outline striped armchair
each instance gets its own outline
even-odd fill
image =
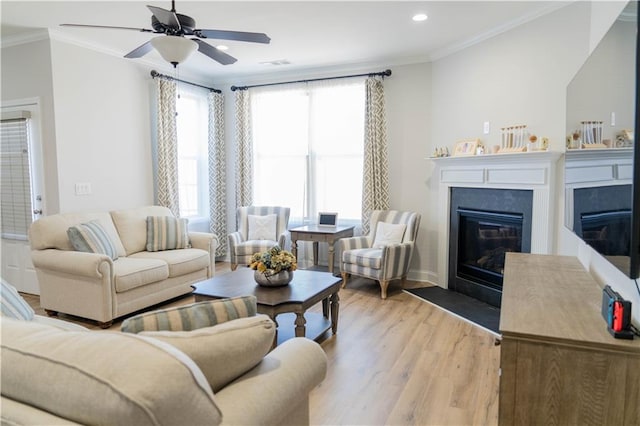
[[[286,240],[286,234],[291,208],[274,206],[244,206],[237,209],[237,231],[228,235],[231,271],[235,271],[239,263],[248,265],[253,253],[265,251],[277,244],[284,249]]]
[[[376,280],[380,282],[382,299],[386,299],[388,286],[391,280],[400,279],[405,280],[407,275],[417,236],[421,217],[419,213],[390,210],[374,210],[371,215],[370,235],[341,239],[341,269],[343,281],[342,287],[346,287],[348,275],[356,275]]]

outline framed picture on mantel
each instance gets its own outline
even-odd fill
[[[479,144],[480,140],[476,138],[474,139],[467,139],[456,142],[454,149],[453,156],[468,156],[475,155]]]

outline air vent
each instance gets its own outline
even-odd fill
[[[288,65],[292,63],[289,60],[285,59],[280,59],[278,60],[268,61],[260,62],[260,64],[270,65],[277,66],[284,65]]]

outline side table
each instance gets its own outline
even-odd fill
[[[314,225],[307,225],[296,228],[289,229],[292,243],[292,254],[297,257],[297,240],[313,241],[313,261],[314,265],[318,265],[318,242],[324,242],[328,243],[328,269],[331,274],[334,270],[334,246],[335,242],[342,238],[353,236],[354,226],[343,226],[329,227]]]

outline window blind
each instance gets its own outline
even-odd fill
[[[29,125],[30,113],[26,111],[15,111],[3,114],[0,123],[0,205],[1,233],[3,238],[23,240],[27,240],[27,234],[29,227],[33,220],[31,190],[30,158],[29,151]]]

